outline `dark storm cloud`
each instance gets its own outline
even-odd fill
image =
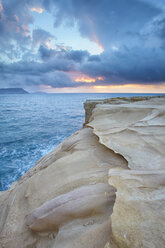
[[[91,61],[96,62],[100,62],[100,56],[98,55],[91,55],[90,57],[89,55],[88,61],[93,62]]]
[[[69,48],[64,49],[63,46],[58,46],[57,49],[49,49],[48,47],[41,45],[39,49],[40,54],[42,59],[45,60],[49,60],[55,58],[60,60],[63,59],[69,61],[69,60],[79,63],[81,63],[90,56],[89,52],[85,50],[73,50]]]
[[[104,53],[100,55],[100,61],[90,62],[84,63],[81,68],[81,71],[93,77],[97,77],[99,76],[104,77],[105,80],[100,83],[103,84],[121,84],[130,83],[135,84],[140,83],[145,84],[160,83],[164,83],[165,77],[165,72],[164,68],[165,62],[164,50],[162,49],[157,50],[153,49],[140,48],[136,47],[136,49],[129,49],[123,48],[122,51],[118,51],[109,53]]]
[[[68,76],[68,75],[60,71],[57,71],[52,73],[46,74],[44,75],[42,79],[43,83],[49,85],[55,88],[68,87],[77,87],[81,85],[81,84],[73,82],[72,81]]]
[[[53,71],[60,71],[67,72],[73,70],[75,70],[75,66],[73,62],[72,64],[71,61],[61,58],[63,59],[56,59],[56,58],[44,63],[40,62],[30,61],[23,61],[17,62],[10,64],[5,64],[1,63],[0,66],[0,72],[1,74],[5,73],[12,74],[17,73],[15,74],[20,74],[25,75],[23,74],[32,75],[38,75],[41,73],[45,73]]]
[[[67,74],[66,72],[71,70],[74,69],[72,64],[67,62],[68,61],[54,61],[56,60],[47,63],[27,62],[23,62],[15,63],[8,65],[0,64],[0,79],[1,85],[2,87],[6,87],[7,85],[11,87],[21,86],[45,85],[49,85],[53,87],[76,87],[82,85],[81,83],[73,82]]]
[[[144,26],[140,33],[140,35],[146,39],[146,40],[150,39],[152,39],[154,44],[157,38],[157,44],[161,46],[162,44],[164,47],[165,41],[165,12],[159,15],[154,18]]]
[[[39,49],[40,57],[41,55],[42,60],[48,60],[55,56],[57,52],[56,51],[55,49],[48,49],[46,46],[42,45],[41,45]]]
[[[12,61],[12,57],[21,58],[20,51],[25,51],[21,61],[7,65],[1,63],[0,68],[0,84],[13,82],[13,87],[19,84],[32,85],[46,84],[55,87],[62,87],[77,86],[82,85],[72,81],[67,74],[70,71],[75,72],[79,71],[91,77],[96,78],[96,84],[102,84],[106,85],[111,84],[139,83],[144,84],[153,84],[165,82],[165,71],[164,67],[165,63],[165,11],[164,0],[98,0],[29,0],[0,0],[0,52],[6,54]],[[33,23],[33,18],[31,14],[30,8],[35,6],[42,7],[54,15],[55,26],[59,26],[62,23],[66,23],[68,26],[76,23],[82,36],[87,38],[104,47],[104,52],[99,55],[90,55],[87,51],[75,50],[61,46],[60,45],[53,49],[48,46],[54,36],[45,30],[38,28],[34,30],[31,37],[29,25]],[[24,48],[29,44],[29,46],[35,45],[39,46],[38,54],[34,55]],[[14,49],[13,41],[17,43],[17,48]],[[101,81],[97,80],[97,77],[103,77]],[[36,61],[32,58],[36,56]]]
[[[66,74],[71,71],[77,71],[78,65],[76,61],[82,61],[83,57],[87,56],[89,52],[83,51],[70,51],[60,50],[62,51],[57,51],[53,49],[49,49],[44,46],[40,46],[39,51],[42,57],[43,61],[39,62],[33,61],[21,61],[9,64],[0,63],[0,77],[1,87],[6,87],[7,85],[10,87],[22,87],[38,85],[48,85],[56,88],[67,87],[78,87],[84,84],[80,82],[75,82],[71,80],[71,78]]]
[[[78,23],[80,31],[82,35],[94,40],[98,39],[103,46],[107,48],[115,42],[117,46],[120,44],[122,38],[122,43],[127,43],[129,38],[130,46],[134,41],[139,39],[138,33],[141,28],[149,21],[156,16],[161,13],[161,10],[156,6],[148,2],[140,0],[110,0],[112,1],[106,0],[99,1],[93,0],[72,0],[68,1],[64,0],[52,0],[51,3],[55,8],[56,14],[55,25],[59,25],[65,21],[76,20]],[[130,41],[130,36],[134,36],[133,42],[131,39]],[[49,3],[50,6],[50,0]]]
[[[27,74],[22,77],[22,74],[0,74],[1,87],[30,87],[43,85],[47,86],[46,85],[56,88],[71,87],[77,87],[82,85],[82,83],[74,82],[63,72],[57,71],[53,71],[55,72],[50,72],[48,73],[35,75],[31,74]]]
[[[70,60],[72,60],[76,62],[83,62],[83,60],[88,57],[89,57],[89,52],[81,50],[72,50],[68,52],[67,50],[66,57],[67,58]]]
[[[135,83],[160,83],[165,81],[165,74],[164,70],[165,58],[164,42],[165,30],[165,21],[164,3],[160,0],[156,1],[150,0],[124,0],[126,1],[118,0],[104,0],[100,1],[92,0],[89,1],[85,0],[52,0],[48,2],[48,7],[52,9],[55,7],[55,26],[59,26],[62,22],[71,23],[75,20],[78,24],[80,33],[84,36],[89,38],[97,43],[101,43],[104,47],[104,52],[101,56],[97,55],[88,56],[88,61],[84,61],[81,65],[80,70],[90,76],[101,76],[105,79],[101,84],[119,84],[119,83],[123,84],[128,82]],[[46,3],[44,8],[47,8]]]
[[[68,1],[64,6],[64,1],[51,1],[58,9],[56,16],[57,20],[54,25],[59,25],[60,22],[71,19],[75,19],[78,23],[81,34],[103,45],[104,47],[104,53],[99,56],[89,56],[88,61],[82,64],[81,71],[91,76],[101,76],[105,79],[101,84],[123,84],[128,82],[135,83],[149,84],[150,83],[160,83],[165,81],[165,71],[164,67],[165,63],[165,43],[164,39],[165,31],[165,11],[163,7],[165,7],[162,1],[133,0],[116,0],[108,1],[110,0],[97,1],[93,0],[89,1],[76,0]]]
[[[54,49],[49,49],[42,45],[39,49],[43,61],[39,62],[33,61],[21,61],[9,64],[0,63],[0,81],[2,82],[4,81],[10,85],[10,81],[13,82],[13,87],[18,81],[18,86],[20,86],[19,83],[21,80],[22,85],[39,85],[41,84],[50,85],[53,87],[77,87],[83,85],[83,83],[75,82],[71,80],[67,73],[71,71],[77,71],[81,62],[90,54],[86,51],[82,51],[62,50],[58,51]]]

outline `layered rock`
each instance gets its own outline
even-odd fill
[[[146,100],[130,102],[126,101],[119,105],[111,103],[103,104],[98,104],[95,108],[91,117],[88,126],[92,127],[100,142],[117,153],[122,155],[128,162],[128,166],[130,170],[118,168],[110,169],[109,174],[109,183],[115,187],[117,191],[115,204],[111,218],[112,222],[111,248],[137,248],[141,247],[148,248],[154,248],[165,247],[165,159],[165,97],[159,98],[150,98]]]
[[[103,99],[96,99],[88,100],[84,103],[85,115],[85,125],[88,124],[92,115],[93,109],[97,106],[95,105],[102,104],[113,104],[117,105],[125,103],[131,103],[153,99],[155,98],[160,100],[163,97],[161,96],[154,96],[156,97],[150,96],[145,96],[137,97],[136,96],[128,98],[124,97],[119,97]]]
[[[70,248],[81,248],[85,247],[92,248],[103,248],[110,238],[111,228],[110,219],[115,199],[115,191],[113,187],[108,184],[108,169],[120,166],[127,169],[127,162],[123,158],[99,143],[97,138],[89,128],[84,128],[67,139],[49,154],[44,157],[16,183],[12,185],[11,189],[0,194],[0,241],[1,247],[8,248],[29,247],[43,248],[52,247],[61,248],[65,247]]]
[[[112,217],[111,215],[112,225],[111,248],[121,247],[122,248],[133,247],[137,248],[141,247],[148,248],[154,248],[165,247],[165,170],[156,171],[156,170],[145,171],[133,170],[112,169],[109,173],[110,178],[109,183],[114,186],[117,190],[116,199],[114,207]]]
[[[0,192],[0,247],[7,248],[65,248],[151,248],[165,248],[165,127],[165,97],[145,97],[144,98],[112,99],[89,101],[85,102],[86,116],[86,126],[63,142],[50,153],[44,157],[6,192]]]

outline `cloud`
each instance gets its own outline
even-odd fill
[[[40,55],[43,61],[44,60],[48,60],[55,56],[57,52],[56,51],[55,49],[49,49],[45,46],[44,45],[40,45],[39,50]]]
[[[78,24],[80,33],[84,36],[92,40],[101,45],[106,49],[113,45],[119,46],[122,42],[122,45],[127,44],[129,40],[131,45],[133,45],[130,37],[134,37],[133,41],[139,41],[139,37],[138,33],[141,28],[150,20],[156,16],[161,13],[161,9],[148,2],[140,0],[124,0],[126,1],[118,0],[104,0],[100,1],[92,0],[89,1],[79,0],[66,1],[62,0],[49,1],[49,7],[51,2],[52,8],[55,7],[55,25],[57,26],[64,22],[72,21],[76,20]]]
[[[92,59],[90,55],[85,51],[77,51],[78,56],[74,57],[67,56],[76,51],[67,51],[63,52],[59,51],[51,50],[41,46],[40,53],[42,49],[42,55],[50,52],[50,53],[45,60],[45,56],[42,62],[30,61],[22,61],[6,65],[2,63],[0,65],[0,73],[2,81],[9,82],[14,80],[13,84],[15,85],[18,78],[24,85],[38,85],[42,84],[49,85],[53,87],[77,87],[84,84],[87,85],[121,85],[130,83],[133,84],[160,84],[165,82],[165,72],[164,70],[165,58],[163,51],[152,49],[152,55],[151,53],[151,49],[141,48],[132,49],[124,48],[120,51],[115,51],[105,52]],[[85,55],[85,58],[81,55]]]
[[[143,39],[148,46],[149,47],[153,47],[157,48],[161,47],[165,45],[165,12],[162,13],[149,21],[143,28],[140,32],[140,34]]]
[[[48,32],[42,29],[36,29],[34,30],[33,31],[32,37],[33,41],[33,44],[37,46],[44,45],[48,47],[49,48],[50,48],[52,39],[54,39],[54,36]]]
[[[31,10],[32,8],[37,10],[42,9],[42,1],[36,0],[21,0],[23,1],[17,0],[0,0],[0,53],[6,57],[10,58],[9,59],[13,58],[20,59],[21,56],[24,52],[24,50],[28,49],[31,45],[32,40],[31,35],[30,25],[32,25],[34,21]],[[19,53],[14,52],[17,50]],[[33,7],[36,6],[38,7]]]
[[[92,77],[97,77],[102,76],[104,80],[103,84],[124,84],[129,82],[145,84],[154,83],[162,83],[165,79],[165,75],[163,65],[165,62],[165,53],[163,45],[164,43],[165,27],[163,2],[159,0],[156,4],[155,1],[141,0],[124,0],[126,1],[118,0],[104,0],[100,1],[92,0],[91,1],[77,0],[67,1],[59,0],[53,1],[53,0],[49,2],[49,8],[51,6],[56,8],[55,17],[55,25],[57,26],[64,22],[68,23],[70,21],[77,22],[81,35],[86,37],[96,42],[104,47],[104,51],[101,55],[93,56],[88,56],[87,60],[81,62],[80,71]]]
[[[164,67],[165,61],[164,50],[159,48],[159,50],[147,48],[139,48],[137,47],[132,49],[124,48],[120,51],[113,51],[104,53],[100,55],[100,61],[89,61],[83,64],[81,68],[81,71],[93,77],[97,77],[102,76],[104,79],[103,84],[107,85],[132,83],[133,84],[142,83],[140,84],[164,83],[165,79],[165,72]]]
[[[90,57],[89,55],[88,61],[93,62],[91,61],[96,62],[100,62],[100,56],[98,55],[91,55]]]
[[[0,39],[1,47],[3,46],[7,49],[7,45],[12,41],[16,41],[17,43],[26,44],[30,41],[28,25],[32,23],[33,23],[33,19],[31,15],[30,16],[29,11],[26,7],[25,3],[22,2],[24,1],[12,1],[7,0],[3,1],[0,1]]]
[[[62,71],[67,72],[73,70],[75,70],[75,64],[70,61],[63,58],[59,58],[61,59],[55,57],[49,61],[45,62],[27,61],[21,61],[9,64],[0,63],[0,73],[19,74],[26,75],[37,75],[53,71]]]
[[[81,50],[72,50],[68,52],[67,50],[66,57],[67,58],[70,60],[72,60],[76,62],[80,62],[80,63],[84,61],[85,59],[86,58],[90,56],[88,55],[90,55],[88,51],[84,50],[85,51]]]
[[[61,46],[59,45],[54,49],[50,49],[47,47],[43,45],[41,45],[39,49],[39,50],[42,60],[49,60],[55,58],[56,58],[60,61],[61,59],[74,61],[76,63],[81,63],[90,57],[90,55],[88,51],[86,50],[72,50],[71,48],[67,47],[63,48],[65,47],[62,45]]]
[[[33,7],[29,9],[32,10],[30,11],[36,12],[40,14],[42,14],[44,10],[43,8],[39,7]]]
[[[70,77],[68,76],[66,72],[71,70],[72,69],[70,64],[64,61],[64,62],[57,63],[57,61],[51,61],[51,64],[49,61],[49,63],[25,62],[14,63],[9,65],[0,64],[0,77],[1,87],[7,87],[5,86],[14,87],[23,87],[41,85],[48,85],[56,88],[57,86],[58,88],[65,87],[77,87],[83,84],[72,81]]]
[[[28,85],[34,86],[44,84],[53,87],[76,87],[84,84],[87,85],[89,80],[91,85],[115,85],[131,83],[132,84],[162,84],[165,80],[165,72],[164,68],[165,60],[165,13],[164,0],[110,0],[51,0],[21,0],[0,0],[0,52],[10,60],[10,64],[4,63],[0,63],[0,84],[13,86]],[[41,15],[35,14],[41,17],[43,10],[48,11],[54,18],[54,24],[56,28],[65,22],[67,29],[71,25],[76,24],[82,36],[93,41],[102,47],[102,53],[98,55],[92,55],[86,50],[75,50],[63,44],[54,44],[55,38],[53,34],[39,27],[32,30],[32,25],[34,21],[32,13],[37,11]],[[76,77],[72,76],[77,73],[81,74],[76,83]]]

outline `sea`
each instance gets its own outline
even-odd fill
[[[0,191],[7,190],[13,182],[17,180],[25,173],[42,157],[51,151],[55,147],[69,136],[82,127],[85,119],[85,114],[83,104],[87,99],[98,99],[116,97],[124,97],[154,95],[161,95],[159,94],[117,94],[94,93],[70,94],[64,93],[66,94],[44,94],[0,95]]]

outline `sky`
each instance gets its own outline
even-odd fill
[[[165,93],[165,0],[0,0],[0,88],[15,88],[20,87],[31,92],[41,91],[49,93],[72,92],[112,92],[127,93],[131,92],[142,93]]]

